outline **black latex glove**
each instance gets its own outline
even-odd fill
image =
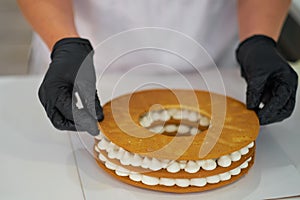
[[[295,99],[298,81],[298,76],[285,60],[280,54],[277,49],[276,43],[272,38],[262,35],[256,35],[247,39],[240,44],[236,52],[237,59],[241,67],[241,73],[247,83],[247,100],[246,98],[247,108],[255,110],[259,118],[261,126],[262,125],[281,121],[290,116],[295,106]],[[261,101],[264,105],[264,108],[259,108]]]
[[[97,121],[103,120],[103,114],[97,94],[96,87],[96,78],[93,60],[93,48],[88,40],[80,38],[66,38],[57,42],[54,46],[51,55],[52,61],[41,85],[39,89],[39,98],[46,111],[49,118],[54,126],[59,130],[86,131],[93,135],[98,135],[99,131],[97,125]],[[75,104],[76,104],[75,92],[78,92],[79,95],[84,108],[78,109]]]

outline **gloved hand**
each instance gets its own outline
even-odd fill
[[[55,127],[60,130],[83,131],[87,131],[92,135],[98,135],[99,131],[97,125],[97,121],[103,120],[103,114],[97,94],[96,87],[96,78],[93,60],[93,48],[88,40],[80,38],[66,38],[57,42],[54,46],[51,55],[52,61],[41,85],[38,94],[41,102],[46,111],[49,118],[54,126]],[[79,96],[84,108],[77,108],[76,103],[75,92],[78,92]]]
[[[298,82],[298,76],[285,60],[280,54],[277,49],[276,43],[272,38],[262,35],[256,35],[247,39],[240,44],[236,52],[236,56],[238,61],[241,66],[241,71],[242,77],[244,77],[247,83],[247,99],[246,97],[247,108],[255,110],[259,118],[261,126],[262,125],[281,121],[290,116],[295,106],[295,99]],[[259,106],[261,102],[265,105],[262,108]]]

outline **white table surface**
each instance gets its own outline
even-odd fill
[[[260,199],[300,195],[300,135],[299,131],[300,109],[298,103],[291,118],[281,123],[262,127],[257,142],[257,151],[255,164],[248,175],[233,184],[216,190],[200,193],[179,195],[150,191],[133,187],[119,182],[108,175],[98,167],[90,153],[93,138],[84,133],[80,134],[61,132],[54,129],[47,118],[37,98],[37,89],[42,77],[5,77],[0,78],[0,125],[1,129],[0,152],[0,199],[85,199],[89,200],[108,199],[217,199]],[[188,82],[195,88],[205,88],[205,84],[199,76],[194,74],[187,75],[187,82],[176,74],[159,76],[136,76],[128,75],[122,78],[116,75],[105,75],[98,83],[98,89],[103,103],[118,95],[131,92],[142,84],[146,84],[145,88],[159,87],[163,86],[174,88],[189,88]],[[244,101],[245,83],[239,76],[238,70],[229,70],[221,72],[227,95]],[[212,72],[206,72],[202,75],[211,80],[216,79],[217,75]],[[218,91],[217,80],[209,83],[213,91]]]

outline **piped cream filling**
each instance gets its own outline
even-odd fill
[[[215,169],[219,166],[224,167],[229,167],[232,163],[240,160],[242,156],[247,154],[254,145],[254,141],[239,150],[232,153],[228,155],[222,156],[216,159],[198,160],[194,161],[192,160],[184,161],[166,160],[162,160],[154,158],[143,156],[129,152],[111,142],[100,133],[100,135],[96,136],[96,139],[100,141],[98,143],[95,147],[95,151],[100,153],[100,149],[106,151],[109,159],[115,159],[119,160],[122,165],[126,166],[130,165],[136,167],[141,167],[145,169],[149,169],[153,171],[157,171],[162,169],[166,169],[169,173],[176,173],[182,170],[188,173],[195,173],[202,169],[210,171]]]
[[[223,181],[230,180],[232,176],[235,176],[241,173],[241,170],[247,168],[252,158],[252,157],[249,158],[243,163],[239,166],[227,172],[211,176],[200,178],[185,179],[181,178],[171,178],[157,177],[153,177],[145,175],[126,169],[111,162],[104,156],[100,153],[99,154],[99,159],[104,163],[107,168],[114,171],[118,176],[127,177],[133,181],[137,182],[141,182],[146,185],[155,186],[155,185],[172,186],[176,185],[180,187],[187,187],[191,186],[202,187],[208,184],[215,184]]]
[[[147,113],[142,116],[141,117],[139,121],[141,126],[148,129],[150,131],[154,133],[160,134],[166,132],[166,133],[177,132],[178,135],[185,134],[195,135],[201,132],[197,127],[194,127],[182,124],[178,125],[173,124],[163,125],[159,125],[152,127],[152,124],[158,121],[162,122],[166,122],[172,118],[176,120],[186,120],[191,122],[195,124],[198,124],[203,127],[208,127],[210,124],[210,120],[205,116],[195,111],[190,110],[186,109],[177,109],[173,108],[171,109],[167,109],[155,111],[151,111]]]

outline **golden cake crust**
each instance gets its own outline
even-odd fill
[[[101,132],[111,141],[118,146],[130,152],[159,159],[182,160],[189,160],[212,159],[227,155],[244,147],[255,140],[259,131],[259,122],[255,112],[248,110],[243,103],[229,97],[204,91],[194,90],[178,90],[156,89],[154,90],[145,90],[118,97],[107,103],[103,107],[105,118],[99,125]],[[151,110],[160,109],[162,108],[185,108],[196,111],[211,119],[211,124],[208,129],[195,136],[186,136],[174,137],[161,134],[154,134],[147,129],[139,125],[140,116]],[[211,143],[214,144],[206,154],[200,154],[201,147]]]

